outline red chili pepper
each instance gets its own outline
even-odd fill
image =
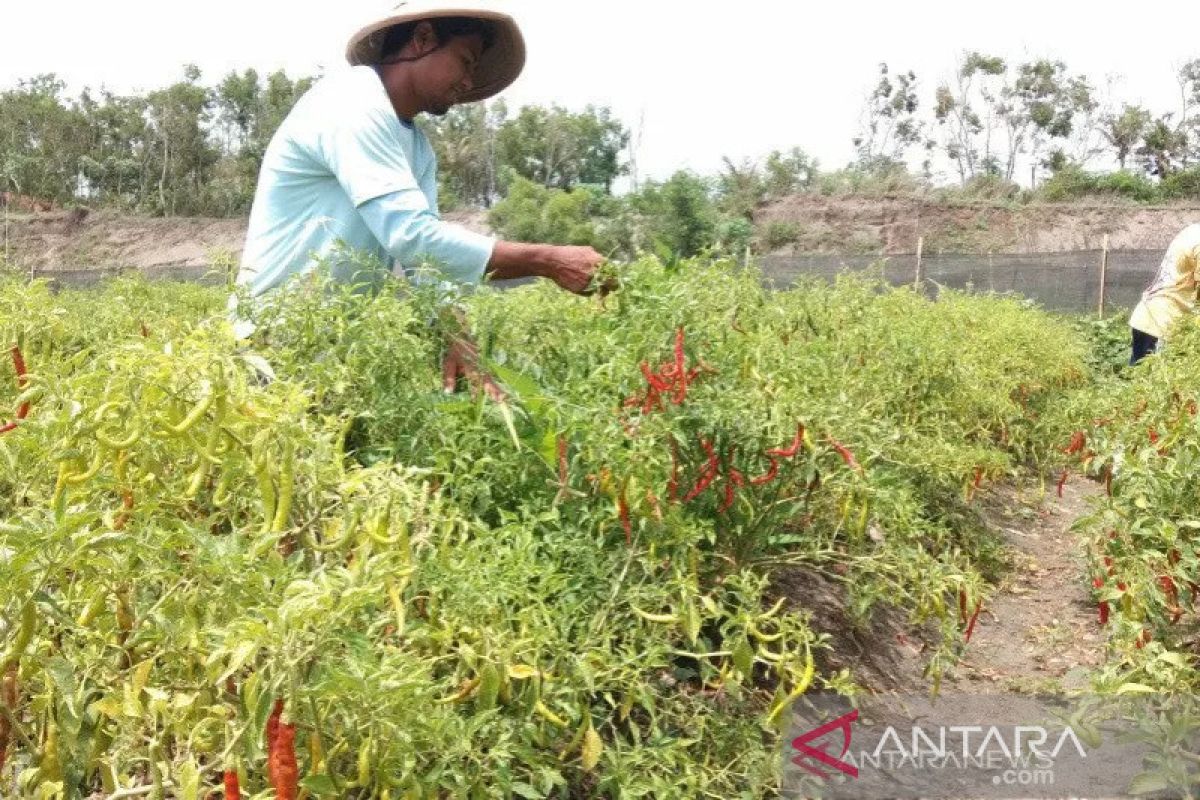
[[[223,775],[224,791],[224,800],[240,800],[241,795],[238,775],[235,770],[226,770]]]
[[[273,709],[265,725],[265,738],[267,746],[268,761],[267,765],[268,777],[272,785],[276,785],[274,754],[281,724],[280,720],[284,707],[284,699],[278,698],[275,702]]]
[[[765,454],[769,456],[775,456],[783,458],[790,458],[797,455],[801,446],[802,446],[805,429],[804,424],[798,424],[797,431],[793,440],[788,447],[766,450]]]
[[[729,509],[732,506],[735,499],[735,493],[733,483],[726,481],[723,500],[721,505],[718,510],[718,513],[723,513]]]
[[[960,622],[965,625],[967,621],[967,597],[965,589],[960,589],[958,595],[959,608],[960,614]]]
[[[18,698],[18,665],[15,661],[8,666],[0,677],[0,708],[4,709],[6,713],[0,715],[0,770],[4,767],[6,761],[9,743],[11,738],[12,728],[9,715],[16,715]]]
[[[779,461],[774,457],[770,457],[770,466],[767,472],[760,476],[753,478],[750,483],[756,486],[764,485],[777,477],[780,468]]]
[[[684,502],[689,502],[694,499],[706,490],[717,476],[717,472],[709,470],[702,474],[697,483],[689,493],[684,497]]]
[[[1107,573],[1110,577],[1113,574],[1114,562],[1112,557],[1107,555],[1103,557],[1103,563],[1107,569]]]
[[[711,443],[701,437],[700,442],[708,457],[705,469],[696,484],[683,500],[688,503],[708,488],[719,473],[719,459]]]
[[[1103,625],[1107,624],[1109,617],[1109,604],[1105,601],[1098,602],[1099,620],[1099,624]]]
[[[977,601],[974,612],[967,627],[965,634],[965,642],[969,643],[979,615],[982,607],[981,601]]]
[[[1178,599],[1178,591],[1174,579],[1169,575],[1161,575],[1158,579],[1160,585],[1166,595],[1170,609],[1172,613],[1172,623],[1176,623],[1182,615],[1182,610],[1179,606]]]
[[[559,436],[556,443],[557,447],[557,456],[560,486],[566,487],[568,480],[568,444],[565,437]]]
[[[1159,438],[1159,434],[1155,428],[1152,427],[1148,429],[1148,434],[1149,440],[1151,444],[1157,444]]]
[[[685,329],[681,326],[676,330],[676,335],[674,352],[675,358],[674,371],[677,382],[676,392],[674,400],[676,404],[682,404],[686,399],[688,383],[690,377],[686,368],[684,348],[685,334]]]
[[[670,387],[668,383],[657,375],[651,372],[648,362],[642,361],[639,365],[643,375],[651,388],[656,391],[667,391]]]
[[[741,472],[731,467],[726,479],[724,500],[719,510],[719,514],[727,511],[733,504],[735,497],[735,487],[744,487],[746,483],[745,479]],[[732,450],[729,457],[732,462]]]
[[[273,776],[273,784],[277,800],[296,800],[298,792],[299,774],[294,744],[295,728],[293,724],[279,723],[274,748],[268,760],[273,767],[270,771]]]
[[[827,436],[826,439],[834,449],[842,458],[847,465],[861,474],[864,471],[855,458],[853,454],[847,447],[831,437]]]
[[[1057,495],[1059,498],[1063,498],[1064,487],[1067,481],[1069,474],[1069,469],[1064,469],[1057,484]]]
[[[1144,629],[1134,643],[1136,648],[1141,649],[1144,645],[1149,643],[1152,639],[1152,635],[1148,629]]]
[[[28,386],[27,368],[19,345],[14,345],[11,349],[11,355],[17,379],[18,389],[23,390]],[[15,420],[0,426],[0,436],[16,429],[21,421],[26,419],[30,410],[30,402],[24,401],[18,408]]]
[[[1127,584],[1121,581],[1117,581],[1117,587],[1118,591],[1123,592],[1127,591]]]
[[[1077,431],[1073,433],[1072,438],[1068,446],[1061,451],[1066,454],[1071,455],[1080,452],[1086,444],[1086,434],[1082,431]]]
[[[114,519],[114,530],[120,531],[124,529],[128,523],[134,504],[134,496],[130,490],[126,489],[122,491],[122,512]]]
[[[979,489],[983,478],[984,472],[982,467],[976,467],[974,472],[974,476],[973,489]]]

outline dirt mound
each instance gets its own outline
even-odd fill
[[[885,254],[915,253],[919,236],[923,238],[926,253],[1034,253],[1099,249],[1106,234],[1112,249],[1150,250],[1164,248],[1180,229],[1200,220],[1200,206],[1076,205],[1010,205],[991,203],[937,203],[913,197],[828,197],[817,195],[796,195],[764,206],[754,217],[760,240],[776,254],[840,253]]]
[[[918,236],[923,238],[925,253],[1038,253],[1098,249],[1107,233],[1112,249],[1161,250],[1180,229],[1200,219],[1200,207],[1151,207],[1120,205],[1051,205],[1021,206],[986,203],[938,204],[911,197],[830,197],[798,194],[760,208],[755,221],[759,241],[770,254],[900,254],[916,252]],[[10,211],[7,224],[1,225],[9,266],[40,271],[128,268],[151,270],[166,268],[202,268],[219,259],[237,259],[242,249],[247,225],[246,219],[150,218],[81,210],[15,214]],[[489,233],[485,211],[448,212],[443,218],[477,232]]]
[[[151,218],[77,209],[64,212],[8,215],[6,225],[0,216],[0,229],[8,264],[21,269],[39,271],[69,271],[102,268],[126,268],[153,270],[171,267],[203,268],[223,259],[237,259],[242,251],[247,227],[247,219],[185,218],[181,217]],[[486,215],[481,212],[458,212],[445,215],[446,219],[474,230],[486,232]]]

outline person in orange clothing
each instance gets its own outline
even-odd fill
[[[1169,245],[1153,281],[1143,294],[1130,319],[1132,337],[1130,366],[1135,365],[1148,355],[1158,350],[1160,344],[1169,334],[1171,327],[1182,318],[1196,309],[1200,279],[1200,224],[1192,224],[1182,230]]]

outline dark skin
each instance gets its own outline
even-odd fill
[[[456,36],[443,43],[438,41],[432,25],[422,21],[416,27],[411,41],[379,69],[383,85],[398,116],[409,123],[420,113],[443,116],[474,87],[474,73],[483,53],[483,39],[478,35]],[[534,244],[497,240],[485,272],[494,279],[541,277],[552,280],[563,289],[576,294],[588,294],[603,256],[592,247]],[[501,396],[499,389],[478,370],[476,349],[469,339],[459,338],[451,344],[443,369],[445,389],[452,391],[458,375],[466,375],[474,385],[482,385],[496,400]],[[602,292],[612,287],[604,286]]]

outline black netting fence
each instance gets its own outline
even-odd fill
[[[920,278],[926,291],[935,293],[939,286],[981,292],[1016,293],[1034,300],[1047,309],[1080,313],[1098,311],[1101,295],[1101,273],[1104,272],[1104,305],[1107,310],[1130,309],[1136,304],[1142,292],[1151,281],[1163,256],[1163,250],[1108,250],[1105,268],[1103,250],[1086,250],[1057,253],[997,254],[949,254],[923,255],[920,260]],[[789,286],[801,277],[822,277],[832,280],[838,273],[877,270],[892,285],[913,285],[918,277],[918,259],[915,254],[886,256],[824,255],[762,256],[756,260],[767,279],[777,286]]]
[[[979,292],[1016,293],[1034,300],[1047,309],[1078,313],[1096,312],[1099,308],[1103,251],[1090,250],[1055,253],[1012,254],[942,254],[922,256],[920,266],[922,286],[932,296],[940,286]],[[762,256],[755,259],[766,280],[776,287],[788,287],[804,276],[832,279],[840,273],[876,270],[890,285],[912,285],[918,279],[916,254],[886,256],[821,254],[790,256]],[[1153,277],[1163,256],[1162,250],[1109,250],[1104,276],[1105,310],[1131,309]],[[61,270],[38,272],[36,276],[63,286],[89,286],[116,275],[138,272],[153,279],[195,281],[221,285],[227,278],[210,267],[184,266],[161,266],[141,269],[111,269]],[[504,281],[503,286],[519,285],[528,281]]]

